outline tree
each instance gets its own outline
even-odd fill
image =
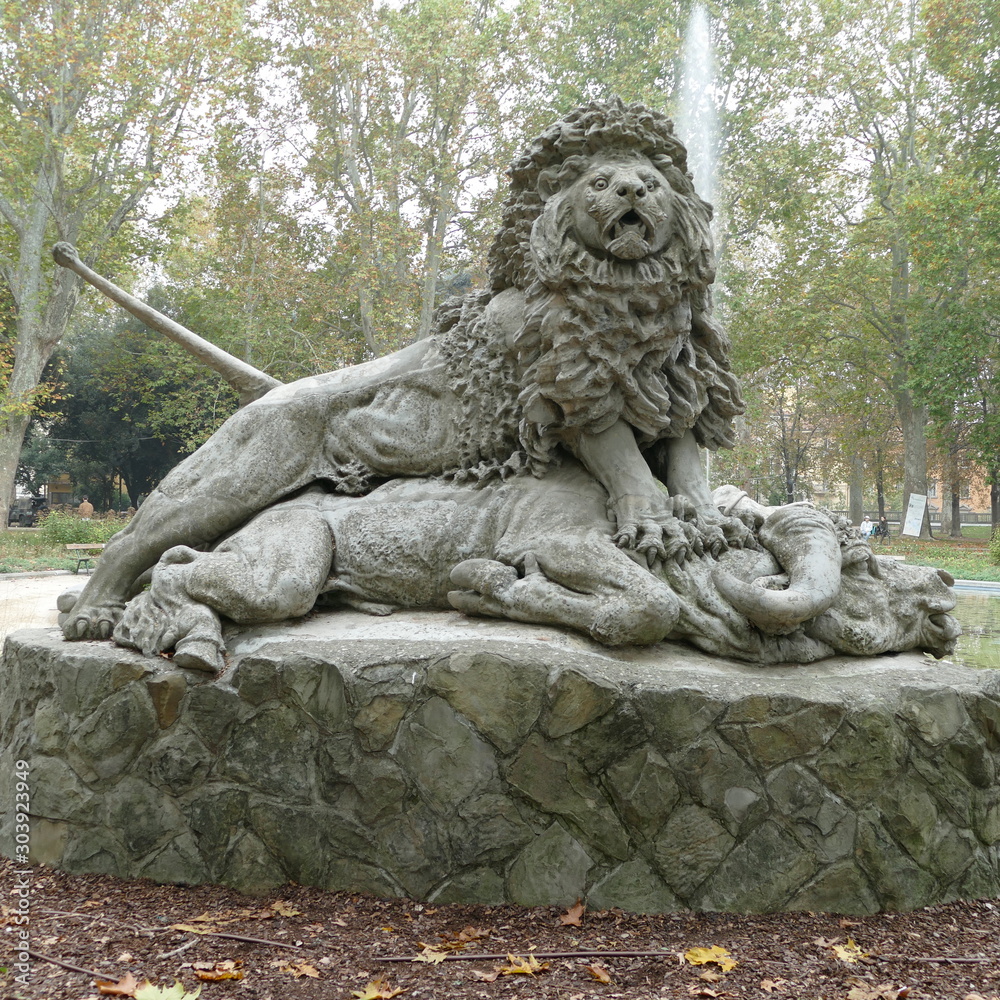
[[[17,311],[13,362],[0,399],[0,507],[5,513],[12,490],[20,450],[44,367],[66,331],[80,291],[76,275],[52,265],[48,249],[57,238],[81,245],[89,264],[101,256],[108,267],[118,271],[125,256],[152,244],[156,226],[136,224],[136,211],[183,149],[190,115],[238,34],[241,6],[239,0],[169,0],[154,5],[123,0],[9,0],[0,13],[0,274]]]
[[[496,217],[499,167],[508,160],[512,143],[520,140],[517,82],[526,76],[515,47],[519,14],[489,0],[410,0],[398,6],[362,0],[316,3],[305,0],[274,0],[269,9],[283,31],[276,59],[298,101],[288,133],[305,157],[305,175],[323,200],[337,238],[332,253],[343,279],[330,287],[330,295],[352,295],[368,355],[377,355],[428,334],[438,299],[442,273],[467,266],[485,256],[486,245],[478,246],[482,224]],[[308,123],[296,127],[305,110]]]
[[[237,397],[214,373],[200,366],[179,347],[168,343],[131,316],[119,316],[114,320],[92,315],[86,329],[78,333],[65,360],[65,397],[59,415],[45,423],[45,436],[38,435],[37,455],[51,465],[58,454],[80,491],[88,492],[95,504],[113,505],[115,481],[122,481],[133,506],[175,465],[204,441],[236,409]],[[182,322],[188,317],[180,316],[160,290],[152,289],[149,298],[156,307]]]

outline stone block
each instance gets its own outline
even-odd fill
[[[833,661],[804,668],[752,668],[669,648],[612,652],[550,630],[517,633],[508,622],[496,642],[484,622],[453,636],[450,616],[430,612],[416,640],[390,618],[377,623],[390,639],[351,638],[310,619],[309,636],[288,640],[277,626],[229,633],[230,661],[223,675],[181,674],[170,663],[96,643],[66,644],[47,631],[13,637],[1,667],[0,762],[31,761],[34,858],[70,871],[220,883],[256,893],[293,879],[323,887],[445,901],[566,905],[585,897],[591,905],[640,911],[818,909],[855,913],[914,908],[945,899],[1000,894],[1000,727],[1000,683],[991,675],[904,656],[875,661]],[[13,851],[9,792],[0,790],[0,847]],[[343,613],[330,620],[371,630],[371,618]]]
[[[554,823],[523,849],[514,862],[507,878],[507,895],[509,900],[523,906],[570,905],[585,896],[589,873],[594,863],[582,845],[560,823]]]
[[[508,658],[485,653],[474,654],[460,653],[439,662],[428,671],[428,685],[474,725],[478,732],[504,754],[510,754],[521,744],[539,716],[542,706],[544,677],[536,672],[524,670]]]

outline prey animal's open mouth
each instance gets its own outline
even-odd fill
[[[938,658],[954,653],[958,639],[962,634],[961,626],[956,619],[945,611],[939,611],[928,615],[925,631],[926,649]]]
[[[605,229],[605,237],[607,249],[618,258],[633,260],[647,256],[650,252],[654,226],[634,209],[630,209]]]

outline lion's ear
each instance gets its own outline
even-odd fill
[[[537,183],[537,187],[538,193],[542,201],[545,202],[560,190],[560,174],[561,172],[559,167],[550,167],[540,172]]]

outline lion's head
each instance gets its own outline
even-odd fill
[[[512,183],[502,230],[490,251],[492,290],[520,289],[525,295],[525,323],[513,339],[522,389],[518,400],[523,413],[519,434],[522,447],[536,464],[546,464],[559,446],[579,433],[596,433],[622,419],[632,427],[642,447],[692,431],[700,444],[713,448],[732,443],[732,417],[743,410],[738,389],[728,365],[728,342],[712,319],[709,286],[714,279],[711,207],[694,192],[685,151],[664,114],[616,100],[592,103],[572,111],[537,138],[511,168]]]
[[[524,289],[538,276],[537,256],[557,249],[545,243],[572,241],[587,255],[583,267],[598,266],[600,261],[637,262],[670,257],[667,267],[674,281],[686,287],[705,288],[714,278],[712,241],[710,231],[711,207],[696,194],[687,168],[687,153],[666,116],[640,105],[627,106],[618,99],[607,102],[596,101],[571,111],[534,140],[510,168],[511,190],[504,211],[503,226],[490,251],[490,274],[495,292],[511,286]]]

